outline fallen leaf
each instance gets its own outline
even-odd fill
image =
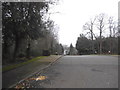
[[[44,80],[48,77],[44,76],[38,76],[40,77],[36,78],[36,81],[40,80]]]

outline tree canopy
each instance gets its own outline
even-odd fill
[[[54,27],[55,26],[54,21],[51,20],[47,18],[46,20],[45,16],[49,9],[49,4],[54,3],[50,2],[3,2],[2,5],[2,32],[3,38],[2,42],[3,46],[3,58],[8,58],[9,60],[9,54],[11,51],[11,49],[9,48],[13,47],[13,56],[12,60],[16,60],[15,59],[17,55],[21,44],[23,44],[23,40],[27,41],[26,42],[26,45],[23,46],[25,46],[24,49],[29,48],[31,48],[31,40],[38,40],[40,38],[47,38],[44,40],[50,44],[56,44],[52,41],[56,42],[57,33],[55,32]],[[49,42],[47,39],[48,39],[48,38],[45,37],[49,37]],[[28,50],[27,52],[29,52]]]

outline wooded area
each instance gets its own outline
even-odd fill
[[[118,28],[118,22],[113,19],[113,17],[111,17],[107,18],[105,14],[102,13],[100,14],[93,19],[93,21],[91,18],[89,22],[85,23],[85,25],[83,25],[83,30],[86,30],[86,34],[80,34],[80,35],[77,40],[76,45],[76,49],[77,49],[79,54],[120,54],[120,52],[118,50],[119,35]],[[99,34],[99,36],[97,36],[94,32],[94,30],[98,30]],[[104,34],[103,36],[103,32],[105,31],[108,30],[105,36]],[[88,33],[89,37],[86,36]],[[108,33],[109,35],[108,37],[107,35]]]
[[[57,51],[57,54],[62,54],[63,52],[63,48],[61,44],[59,44],[57,34],[58,32],[56,28],[57,28],[57,25],[53,22],[55,21],[50,20],[49,16],[47,16],[47,14],[49,10],[49,5],[54,3],[51,2],[3,2],[2,5],[2,46],[3,64],[12,62],[16,62],[19,58],[24,58],[22,57],[30,58],[36,56],[45,55],[56,54]]]

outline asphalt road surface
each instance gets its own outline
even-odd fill
[[[43,74],[47,76],[47,80],[40,85],[45,88],[118,88],[118,57],[116,56],[107,56],[87,55],[83,55],[81,56],[65,56],[61,58],[53,65],[47,69],[46,73]],[[39,83],[38,86],[36,84],[36,88],[37,86],[39,89]]]

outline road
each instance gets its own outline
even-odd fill
[[[40,85],[45,88],[118,88],[118,57],[116,56],[106,56],[88,55],[84,55],[80,56],[65,56],[58,60],[55,64],[48,68],[44,74],[45,75],[47,76],[47,80],[43,81],[41,84],[41,82],[38,84],[37,82],[36,88],[39,88],[39,85]]]

